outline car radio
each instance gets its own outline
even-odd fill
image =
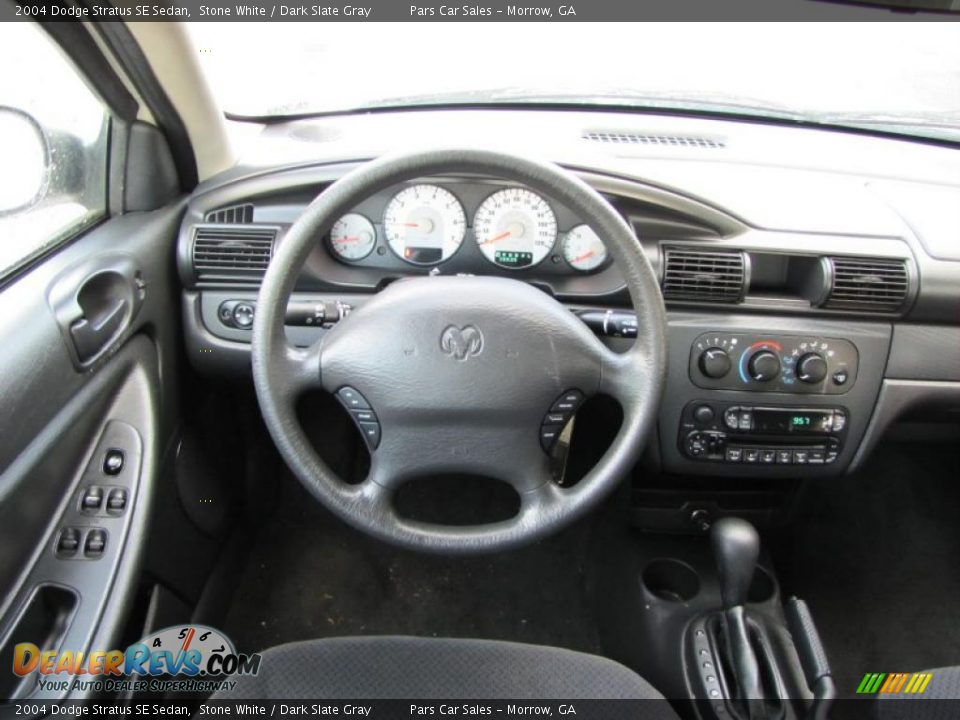
[[[679,447],[684,456],[694,460],[734,463],[790,465],[821,465],[833,463],[840,453],[849,420],[847,410],[841,407],[815,407],[757,406],[731,402],[695,401],[685,407],[681,416]]]

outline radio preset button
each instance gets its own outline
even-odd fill
[[[743,454],[743,449],[740,447],[728,447],[726,450],[725,458],[727,462],[740,462],[742,458]]]
[[[760,457],[760,450],[757,448],[744,448],[743,453],[743,462],[753,464],[758,462]]]
[[[809,457],[809,452],[806,450],[795,450],[793,453],[793,464],[807,464]]]
[[[788,465],[793,463],[793,451],[784,449],[782,450],[776,450],[776,458],[777,464],[786,464]]]
[[[777,457],[776,451],[772,449],[760,449],[760,462],[763,464],[775,464]]]

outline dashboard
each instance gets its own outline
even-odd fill
[[[177,261],[183,285],[183,309],[188,352],[198,370],[217,375],[248,373],[250,336],[260,279],[288,229],[316,195],[359,163],[352,158],[388,151],[376,139],[419,134],[426,141],[459,118],[462,128],[487,136],[509,129],[525,148],[559,161],[600,192],[627,221],[659,277],[668,311],[669,376],[651,461],[665,471],[711,476],[770,478],[831,476],[858,468],[888,426],[916,406],[960,407],[960,252],[943,235],[960,230],[929,219],[943,216],[944,175],[960,168],[960,151],[875,138],[686,118],[628,118],[591,113],[513,111],[391,113],[363,119],[304,121],[268,128],[252,160],[206,183],[192,196],[181,227]],[[625,349],[639,332],[622,277],[600,237],[563,204],[523,186],[464,170],[452,176],[419,178],[375,192],[337,219],[316,239],[286,311],[287,336],[294,345],[309,345],[392,282],[419,275],[494,275],[527,281],[562,302],[614,349]],[[304,137],[319,139],[303,158]],[[617,133],[595,130],[616,123]],[[888,176],[894,164],[904,177]]]

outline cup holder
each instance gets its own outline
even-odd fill
[[[768,571],[757,565],[748,592],[748,603],[761,603],[766,602],[774,597],[776,590],[776,584],[773,578]]]
[[[656,597],[664,601],[682,603],[687,602],[696,596],[700,589],[700,581],[697,572],[687,564],[675,559],[666,558],[654,560],[645,567],[642,574],[642,581],[647,590]]]

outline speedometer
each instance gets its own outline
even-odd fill
[[[479,249],[492,262],[504,268],[523,268],[538,264],[547,256],[553,247],[557,236],[557,222],[553,211],[544,198],[528,190],[520,188],[509,188],[495,193],[486,199],[477,210],[474,221],[474,228]]]
[[[384,214],[384,228],[389,247],[400,257],[411,264],[422,265],[432,265],[447,259],[459,249],[464,238],[466,227],[466,216],[460,203],[454,195],[443,188],[433,185],[420,184],[404,188],[389,201]]]

